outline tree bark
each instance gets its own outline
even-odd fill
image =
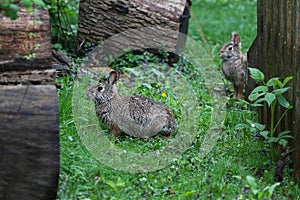
[[[46,9],[39,9],[35,12],[29,13],[25,9],[21,8],[18,14],[20,16],[16,20],[12,20],[6,17],[0,18],[0,72],[16,70],[21,71],[32,69],[48,69],[52,67],[51,62],[52,58],[51,53],[51,43],[50,24],[48,12]]]
[[[78,40],[79,44],[87,41],[97,43],[117,34],[132,29],[138,29],[144,27],[149,27],[158,26],[162,28],[178,32],[180,28],[180,17],[183,13],[186,1],[187,0],[171,0],[163,1],[159,0],[155,1],[145,0],[121,0],[123,1],[111,0],[98,1],[88,0],[81,0],[79,10],[78,35]],[[171,34],[173,35],[161,36],[154,36],[150,38],[145,38],[146,40],[160,43],[163,41],[172,49],[176,49],[176,46],[178,38],[178,34]],[[140,38],[140,34],[128,35],[130,39],[135,40],[135,38]],[[127,41],[117,41],[115,45],[122,44]]]
[[[58,108],[56,92],[56,87],[52,85],[31,85],[25,86],[20,85],[16,86],[0,86],[0,142],[1,146],[0,167],[0,199],[34,199],[38,200],[43,199],[47,199],[51,200],[56,198],[59,169],[59,151]]]

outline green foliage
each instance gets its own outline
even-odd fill
[[[253,198],[256,199],[263,199],[268,198],[266,199],[271,199],[273,194],[276,187],[280,186],[280,184],[279,182],[272,184],[274,185],[267,186],[263,188],[261,188],[254,177],[248,175],[246,178],[248,183],[250,186],[252,192],[251,199]]]
[[[112,180],[107,180],[106,183],[108,185],[115,190],[118,191],[120,187],[124,187],[125,186],[125,182],[121,180],[120,176],[116,182],[110,181]]]
[[[242,2],[239,0],[200,0],[198,1],[192,1],[191,11],[195,16],[195,18],[191,17],[190,19],[188,35],[200,42],[204,46],[208,43],[207,49],[216,63],[220,63],[221,60],[218,55],[218,52],[223,45],[230,39],[230,32],[234,30],[238,32],[241,36],[242,46],[242,52],[247,52],[247,50],[251,45],[255,38],[257,33],[256,30],[256,25],[257,15],[256,6],[257,0],[243,0]],[[200,31],[202,31],[205,37],[205,41],[203,38]],[[195,20],[198,20],[199,26],[198,26]],[[199,30],[200,25],[201,30]]]
[[[289,87],[286,87],[286,85],[293,77],[287,77],[282,81],[277,77],[269,79],[265,84],[265,77],[263,73],[259,69],[253,68],[249,68],[250,74],[253,79],[263,85],[260,85],[253,89],[249,96],[249,100],[253,102],[249,105],[253,107],[258,107],[263,106],[265,102],[270,111],[271,118],[269,130],[265,130],[265,125],[255,123],[250,120],[246,120],[246,123],[239,124],[235,127],[238,129],[242,129],[243,131],[247,131],[251,133],[259,133],[270,145],[271,154],[273,159],[277,151],[273,144],[278,144],[287,149],[288,139],[294,138],[288,134],[291,132],[286,130],[279,133],[275,136],[276,131],[283,118],[292,107],[289,103],[284,97],[283,94],[289,90]],[[276,122],[275,120],[275,110],[278,103],[281,106],[286,109],[281,115]]]
[[[46,6],[43,0],[16,0],[18,1],[10,0],[2,0],[4,1],[0,1],[0,11],[3,10],[6,17],[8,17],[13,20],[17,19],[18,18],[18,14],[19,6],[20,5],[28,9],[29,10],[34,7],[43,8]]]
[[[264,198],[270,196],[274,199],[299,199],[299,186],[288,172],[285,175],[285,181],[274,189],[270,189],[273,184],[274,170],[274,164],[265,152],[265,144],[255,138],[256,131],[255,127],[262,131],[265,126],[257,123],[256,114],[249,109],[249,104],[242,102],[228,102],[231,107],[227,110],[226,122],[223,128],[223,133],[214,149],[204,158],[199,157],[201,145],[211,118],[210,96],[206,88],[201,85],[204,81],[194,67],[181,58],[180,62],[173,65],[171,70],[176,70],[189,79],[199,98],[196,102],[204,112],[198,125],[199,131],[190,148],[178,159],[165,168],[156,172],[134,174],[123,172],[109,168],[94,158],[81,143],[76,133],[71,105],[72,101],[73,76],[65,76],[57,80],[61,87],[58,91],[60,116],[60,140],[61,150],[59,186],[57,199],[190,199],[252,199],[259,198],[251,191],[243,191],[246,186],[251,185],[245,177],[250,174],[255,178],[258,190],[263,191],[267,186],[271,187],[264,192]],[[252,43],[256,35],[256,1],[250,0],[241,1],[237,0],[207,0],[203,1],[193,1],[192,10],[202,27],[212,53],[212,57],[216,58],[218,49],[228,39],[231,30],[235,30],[241,33],[243,44],[246,50]],[[162,67],[167,67],[161,62],[163,57],[152,55],[148,52],[143,55],[139,54],[125,55],[116,62],[114,67],[126,73],[139,73],[142,77],[141,69],[148,68],[142,64],[150,56],[147,65],[158,64]],[[162,137],[152,138],[148,140],[136,139],[125,135],[114,139],[110,138],[114,144],[127,151],[142,152],[160,148],[165,145],[166,139]],[[137,84],[133,90],[142,95],[151,96],[156,99],[172,103],[177,102],[164,85],[154,81],[152,84]],[[61,38],[59,19],[51,17],[55,25],[52,28],[55,48],[65,48],[69,45]],[[254,137],[244,137],[248,148],[241,148],[241,133],[234,128],[239,123],[249,124],[249,129]],[[189,35],[201,43],[203,42],[196,27],[195,23],[191,18],[190,22]],[[256,177],[256,171],[263,169],[263,177]],[[53,0],[54,13],[56,17],[57,6]],[[73,7],[75,3],[71,1],[69,6]],[[88,44],[85,48],[90,48],[92,44]],[[163,97],[163,93],[167,93],[167,98]],[[255,123],[253,128],[251,121]],[[51,5],[49,0],[47,5]],[[176,110],[176,105],[172,105]]]
[[[33,53],[23,56],[24,59],[29,60],[34,59],[36,57],[36,53]]]
[[[136,53],[129,50],[128,49],[128,53],[127,53],[115,60],[113,64],[113,68],[118,70],[122,72],[129,70],[134,73],[135,71],[129,68],[140,67],[144,67],[144,69],[148,70],[151,64],[161,64],[165,66],[163,67],[167,67],[167,63],[169,54],[163,50],[159,50],[156,54],[149,51],[147,51]]]
[[[258,69],[254,68],[249,68],[250,73],[252,78],[259,83],[263,83],[263,85],[259,86],[254,89],[253,90],[249,96],[249,100],[253,102],[252,106],[263,106],[263,102],[267,103],[269,108],[273,107],[271,106],[276,106],[277,101],[278,101],[280,105],[287,109],[291,109],[292,108],[285,98],[284,98],[282,94],[288,91],[290,87],[285,87],[286,85],[292,78],[291,76],[287,77],[281,82],[278,77],[272,78],[265,83],[264,82],[265,77],[263,73]]]
[[[77,50],[76,40],[78,21],[78,14],[79,0],[70,1],[68,0],[55,0],[57,1],[49,0],[44,0],[49,11],[52,28],[51,30],[52,38],[52,44],[53,48],[60,50],[62,48],[67,51],[76,56]]]

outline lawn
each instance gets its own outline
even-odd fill
[[[235,129],[236,125],[248,119],[255,121],[257,117],[255,112],[251,110],[241,102],[230,99],[231,91],[224,97],[217,99],[211,92],[206,79],[211,76],[205,67],[210,66],[214,74],[218,85],[223,83],[232,90],[231,86],[223,77],[219,68],[218,50],[228,41],[232,30],[238,32],[242,39],[243,53],[248,50],[256,36],[256,1],[248,0],[239,1],[215,0],[194,0],[192,6],[189,31],[188,35],[191,41],[201,47],[194,62],[183,56],[177,64],[167,68],[167,53],[162,51],[158,56],[149,52],[139,55],[129,53],[116,61],[113,67],[121,70],[125,75],[134,74],[136,78],[134,83],[121,82],[117,84],[121,94],[134,94],[146,96],[162,102],[172,108],[179,125],[178,132],[169,137],[159,136],[148,139],[140,139],[131,137],[124,134],[114,138],[105,127],[99,124],[95,116],[93,103],[86,98],[86,84],[79,84],[74,75],[66,75],[56,79],[62,87],[58,90],[60,117],[60,172],[57,199],[63,199],[193,199],[300,199],[300,191],[299,186],[293,178],[289,160],[284,172],[284,180],[279,184],[274,183],[274,170],[277,163],[270,158],[268,146],[261,138],[257,138],[254,134],[244,133]],[[224,111],[218,109],[218,105],[223,106]],[[130,153],[137,157],[125,157]],[[166,153],[162,153],[161,149],[167,149]],[[210,130],[216,126],[215,132]],[[219,119],[224,115],[224,121]]]

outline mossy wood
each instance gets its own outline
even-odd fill
[[[157,26],[170,30],[183,33],[187,33],[188,25],[190,1],[182,0],[167,0],[161,1],[139,0],[105,0],[101,1],[87,0],[81,0],[79,8],[78,37],[78,44],[82,44],[86,42],[92,42],[97,43],[119,33],[132,29]],[[178,33],[173,34],[159,35],[153,34],[153,37],[149,38],[145,38],[145,41],[162,44],[164,44],[166,49],[170,50],[170,52],[179,52],[185,44],[185,37],[178,37]],[[128,36],[129,40],[134,40],[135,37],[138,41],[144,38],[143,31],[137,33]],[[122,41],[115,41],[116,45],[113,47],[110,46],[108,50],[113,52],[112,48],[122,48],[126,44],[126,40]],[[103,51],[106,53],[107,49]]]
[[[296,176],[300,179],[300,94],[300,20],[300,2],[293,0],[286,0],[268,1],[258,0],[257,5],[257,18],[258,22],[257,27],[257,36],[248,53],[249,66],[258,68],[265,73],[267,79],[274,77],[284,78],[288,76],[293,76],[293,80],[289,85],[291,88],[285,96],[292,105],[293,109],[289,111],[279,127],[278,132],[285,130],[290,130],[295,138],[291,143],[293,149],[294,147],[293,155],[294,165],[296,172]],[[271,117],[268,113],[265,107],[259,110],[260,122],[261,122],[270,126],[269,122]],[[248,85],[246,93],[247,95],[256,86],[252,79]],[[276,113],[276,121],[280,117],[284,110],[278,106]]]
[[[47,199],[51,200],[56,198],[59,169],[59,129],[58,102],[55,81],[55,70],[51,70],[52,64],[51,44],[50,31],[50,24],[47,10],[39,10],[33,13],[27,13],[23,8],[19,12],[20,17],[15,21],[2,17],[0,20],[0,144],[1,148],[0,159],[0,199]],[[29,60],[22,58],[35,52],[35,57]]]
[[[10,18],[4,17],[0,15],[0,72],[7,71],[17,70],[18,71],[24,70],[41,69],[47,69],[52,68],[51,41],[51,36],[49,33],[50,27],[50,23],[49,19],[48,10],[44,9],[39,9],[34,12],[29,13],[24,9],[22,7],[18,13],[19,17],[15,20],[11,20]]]

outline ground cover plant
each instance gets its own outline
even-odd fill
[[[257,121],[256,113],[245,103],[228,99],[227,106],[226,119],[217,143],[209,153],[204,157],[199,156],[202,143],[211,122],[212,106],[212,100],[205,83],[201,69],[197,69],[185,58],[181,58],[179,62],[171,66],[167,65],[168,54],[162,50],[159,55],[148,52],[137,54],[130,52],[116,60],[112,67],[120,70],[125,74],[134,74],[142,78],[151,70],[160,68],[169,70],[183,77],[190,83],[195,95],[195,104],[199,112],[196,134],[191,144],[181,157],[162,169],[151,172],[132,173],[115,170],[98,161],[86,148],[77,132],[72,106],[74,83],[77,78],[73,75],[66,75],[57,79],[62,88],[58,90],[60,115],[60,139],[61,155],[60,160],[61,166],[58,193],[57,199],[271,199],[300,199],[300,193],[299,186],[293,178],[289,162],[284,172],[284,180],[278,184],[273,181],[276,162],[270,158],[269,149],[262,138],[257,136],[255,132],[248,132],[244,134],[235,126],[248,120]],[[218,50],[227,39],[232,30],[239,32],[243,40],[243,52],[247,51],[256,35],[256,2],[251,0],[241,1],[211,0],[193,1],[189,32],[189,36],[205,47],[214,62],[219,65],[220,60],[217,56]],[[125,84],[118,87],[127,93],[143,95],[161,101],[174,109],[176,119],[180,122],[182,114],[181,103],[170,85],[163,84],[153,79],[146,83],[142,82],[134,84],[129,90]],[[107,131],[106,136],[114,145],[126,151],[145,152],[162,148],[170,138],[159,137],[143,140],[124,135],[114,138]]]

